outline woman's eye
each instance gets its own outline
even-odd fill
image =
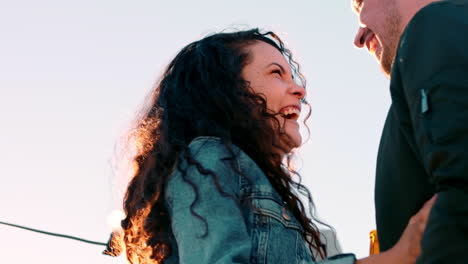
[[[273,69],[272,74],[277,74],[281,76],[281,71],[279,70],[274,70]]]

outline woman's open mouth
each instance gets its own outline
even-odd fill
[[[295,106],[288,106],[283,108],[279,111],[279,112],[282,117],[286,119],[298,120],[299,118],[300,113],[300,109],[299,109]]]

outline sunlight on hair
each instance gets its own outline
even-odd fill
[[[291,153],[291,155],[285,158],[287,161],[288,169],[294,171],[300,171],[303,167],[303,161],[301,156],[300,155],[300,150],[298,149],[294,149]]]
[[[112,229],[112,231],[117,231],[121,230],[121,220],[123,220],[125,216],[124,212],[121,210],[113,210],[109,215],[107,219],[108,224]]]

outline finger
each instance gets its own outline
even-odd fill
[[[411,216],[409,224],[424,224],[424,227],[427,220],[428,218],[433,205],[434,205],[435,201],[437,197],[437,194],[430,199],[431,200],[426,201],[422,208],[412,217]]]
[[[420,222],[422,225],[423,229],[425,229],[429,216],[430,213],[435,202],[437,198],[437,194],[435,194],[432,198],[425,203],[422,208],[417,214],[418,222]]]
[[[437,194],[436,193],[433,197],[424,204],[421,210],[426,216],[428,216],[437,198]]]

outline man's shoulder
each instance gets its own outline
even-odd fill
[[[458,6],[466,6],[468,4],[468,0],[445,0],[441,1],[442,3],[451,4]],[[440,2],[435,2],[438,3]]]
[[[468,0],[444,0],[440,1],[436,1],[429,4],[419,10],[414,16],[409,23],[408,26],[409,27],[422,21],[424,22],[431,22],[432,25],[437,24],[441,24],[452,23],[460,19],[468,22]]]
[[[468,0],[445,0],[434,2],[424,7],[415,14],[408,24],[400,39],[399,48],[400,55],[405,55],[409,52],[413,53],[415,51],[409,46],[415,46],[429,48],[432,46],[435,48],[445,47],[448,45],[459,45],[466,42],[468,35]],[[415,45],[407,45],[407,43],[412,43]]]
[[[427,5],[421,9],[418,13],[431,12],[435,12],[440,11],[438,12],[451,11],[459,11],[463,10],[459,8],[467,7],[468,5],[468,0],[438,0],[440,1],[435,1]],[[452,10],[450,9],[455,8]]]

